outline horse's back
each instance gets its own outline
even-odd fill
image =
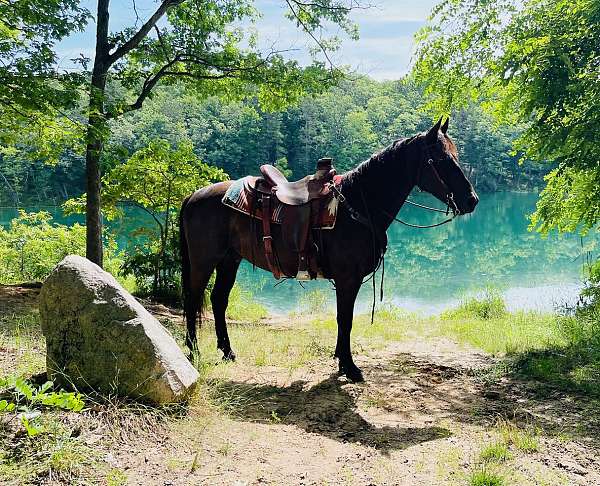
[[[188,200],[186,205],[202,203],[202,202],[216,199],[220,202],[227,190],[234,181],[228,181],[220,182],[203,187],[199,189],[192,194]]]

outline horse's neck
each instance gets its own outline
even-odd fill
[[[364,207],[365,203],[368,211],[373,220],[385,230],[389,227],[405,202],[414,186],[416,178],[414,165],[405,150],[399,148],[403,153],[397,154],[397,160],[384,163],[380,161],[373,161],[366,170],[360,170],[352,176],[351,203],[357,207]]]

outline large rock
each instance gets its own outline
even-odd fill
[[[40,312],[42,329],[47,341],[47,368],[49,377],[64,386],[74,385],[77,389],[94,390],[105,394],[109,393],[132,397],[159,404],[180,401],[186,398],[198,379],[198,372],[185,357],[173,338],[164,327],[109,274],[83,257],[71,255],[58,264],[44,283],[40,296]]]

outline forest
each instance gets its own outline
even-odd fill
[[[104,171],[124,162],[135,152],[154,140],[163,139],[174,145],[190,142],[196,155],[207,164],[223,169],[231,179],[257,173],[259,166],[266,163],[274,164],[290,177],[298,179],[313,171],[317,159],[331,155],[339,172],[347,171],[397,139],[411,136],[428,128],[432,117],[424,109],[424,89],[409,78],[396,81],[378,82],[363,76],[344,81],[322,94],[304,97],[298,103],[283,110],[267,111],[261,109],[256,99],[229,103],[214,96],[203,101],[178,85],[160,90],[142,109],[114,122],[103,163]],[[512,143],[521,132],[517,125],[499,125],[475,102],[452,115],[453,137],[459,146],[461,162],[478,190],[484,192],[507,190],[532,191],[542,187],[544,175],[553,165],[523,160],[522,154],[514,152]],[[58,204],[85,192],[85,163],[81,154],[66,150],[50,163],[42,158],[28,157],[28,146],[19,144],[17,154],[0,154],[0,204],[14,207]],[[81,113],[73,112],[74,117],[81,117]]]

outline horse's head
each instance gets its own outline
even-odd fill
[[[421,189],[432,194],[441,201],[447,204],[456,212],[460,214],[472,213],[478,203],[479,199],[472,185],[465,175],[458,163],[458,154],[455,144],[447,134],[449,119],[442,125],[442,118],[428,132],[420,136],[422,146],[417,171],[416,185]]]

